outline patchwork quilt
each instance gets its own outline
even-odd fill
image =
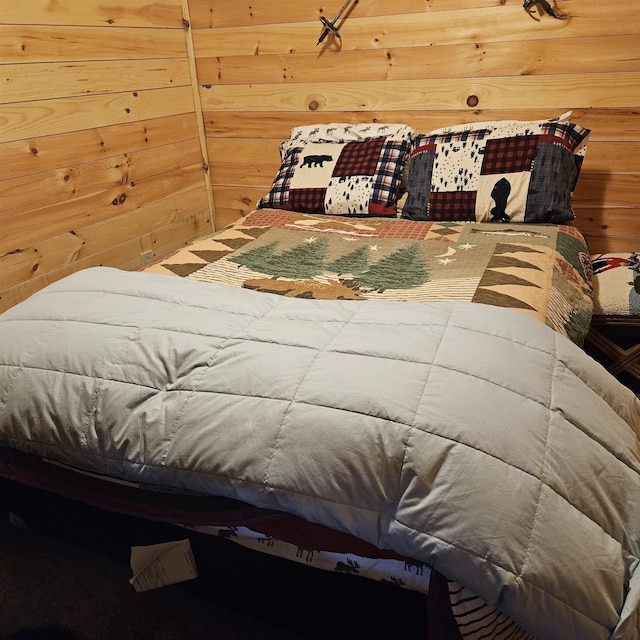
[[[453,300],[481,303],[511,309],[537,318],[561,334],[582,346],[592,317],[591,261],[583,238],[575,227],[566,225],[466,223],[462,222],[420,222],[395,218],[356,218],[308,214],[274,209],[259,209],[211,237],[195,242],[145,270],[294,297],[317,299],[432,301]]]

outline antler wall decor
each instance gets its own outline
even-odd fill
[[[557,9],[555,0],[554,0],[554,4],[553,8],[547,0],[524,0],[523,6],[526,12],[534,19],[538,21],[540,20],[532,10],[533,6],[537,6],[539,16],[543,10],[544,11],[555,18],[563,20],[569,17],[567,14],[562,12]]]
[[[554,18],[563,20],[569,18],[569,15],[559,10],[556,4],[556,0],[553,0],[553,7],[548,0],[524,0],[523,7],[528,14],[534,19],[539,21],[540,19],[533,10],[536,6],[538,15],[541,15],[543,11]],[[329,34],[333,34],[337,39],[341,41],[341,37],[337,23],[345,11],[353,1],[356,5],[359,0],[346,0],[342,7],[335,17],[331,20],[321,15],[319,19],[323,26],[323,30],[317,42],[316,46],[320,45],[326,38]]]

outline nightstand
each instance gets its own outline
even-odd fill
[[[614,376],[640,396],[640,316],[618,316],[598,315],[593,317],[591,328],[585,342],[584,350],[605,366]]]
[[[590,331],[585,342],[584,350],[601,363],[616,377],[640,396],[640,252],[612,253],[592,255],[594,295],[594,314]]]

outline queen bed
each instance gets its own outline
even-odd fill
[[[282,165],[269,191],[249,216],[135,273],[104,267],[87,269],[53,284],[0,316],[0,475],[8,481],[42,489],[109,510],[177,524],[189,530],[223,536],[257,550],[332,571],[361,575],[427,594],[426,638],[639,639],[640,559],[640,405],[637,398],[581,350],[594,311],[588,246],[572,219],[571,199],[589,134],[566,114],[546,121],[481,123],[419,134],[406,125],[335,125],[296,128],[281,146]]]

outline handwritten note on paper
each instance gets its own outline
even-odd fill
[[[130,563],[134,575],[129,581],[137,592],[145,591],[192,579],[197,577],[197,570],[189,539],[186,539],[159,544],[144,546],[135,546],[131,548],[131,558]]]

